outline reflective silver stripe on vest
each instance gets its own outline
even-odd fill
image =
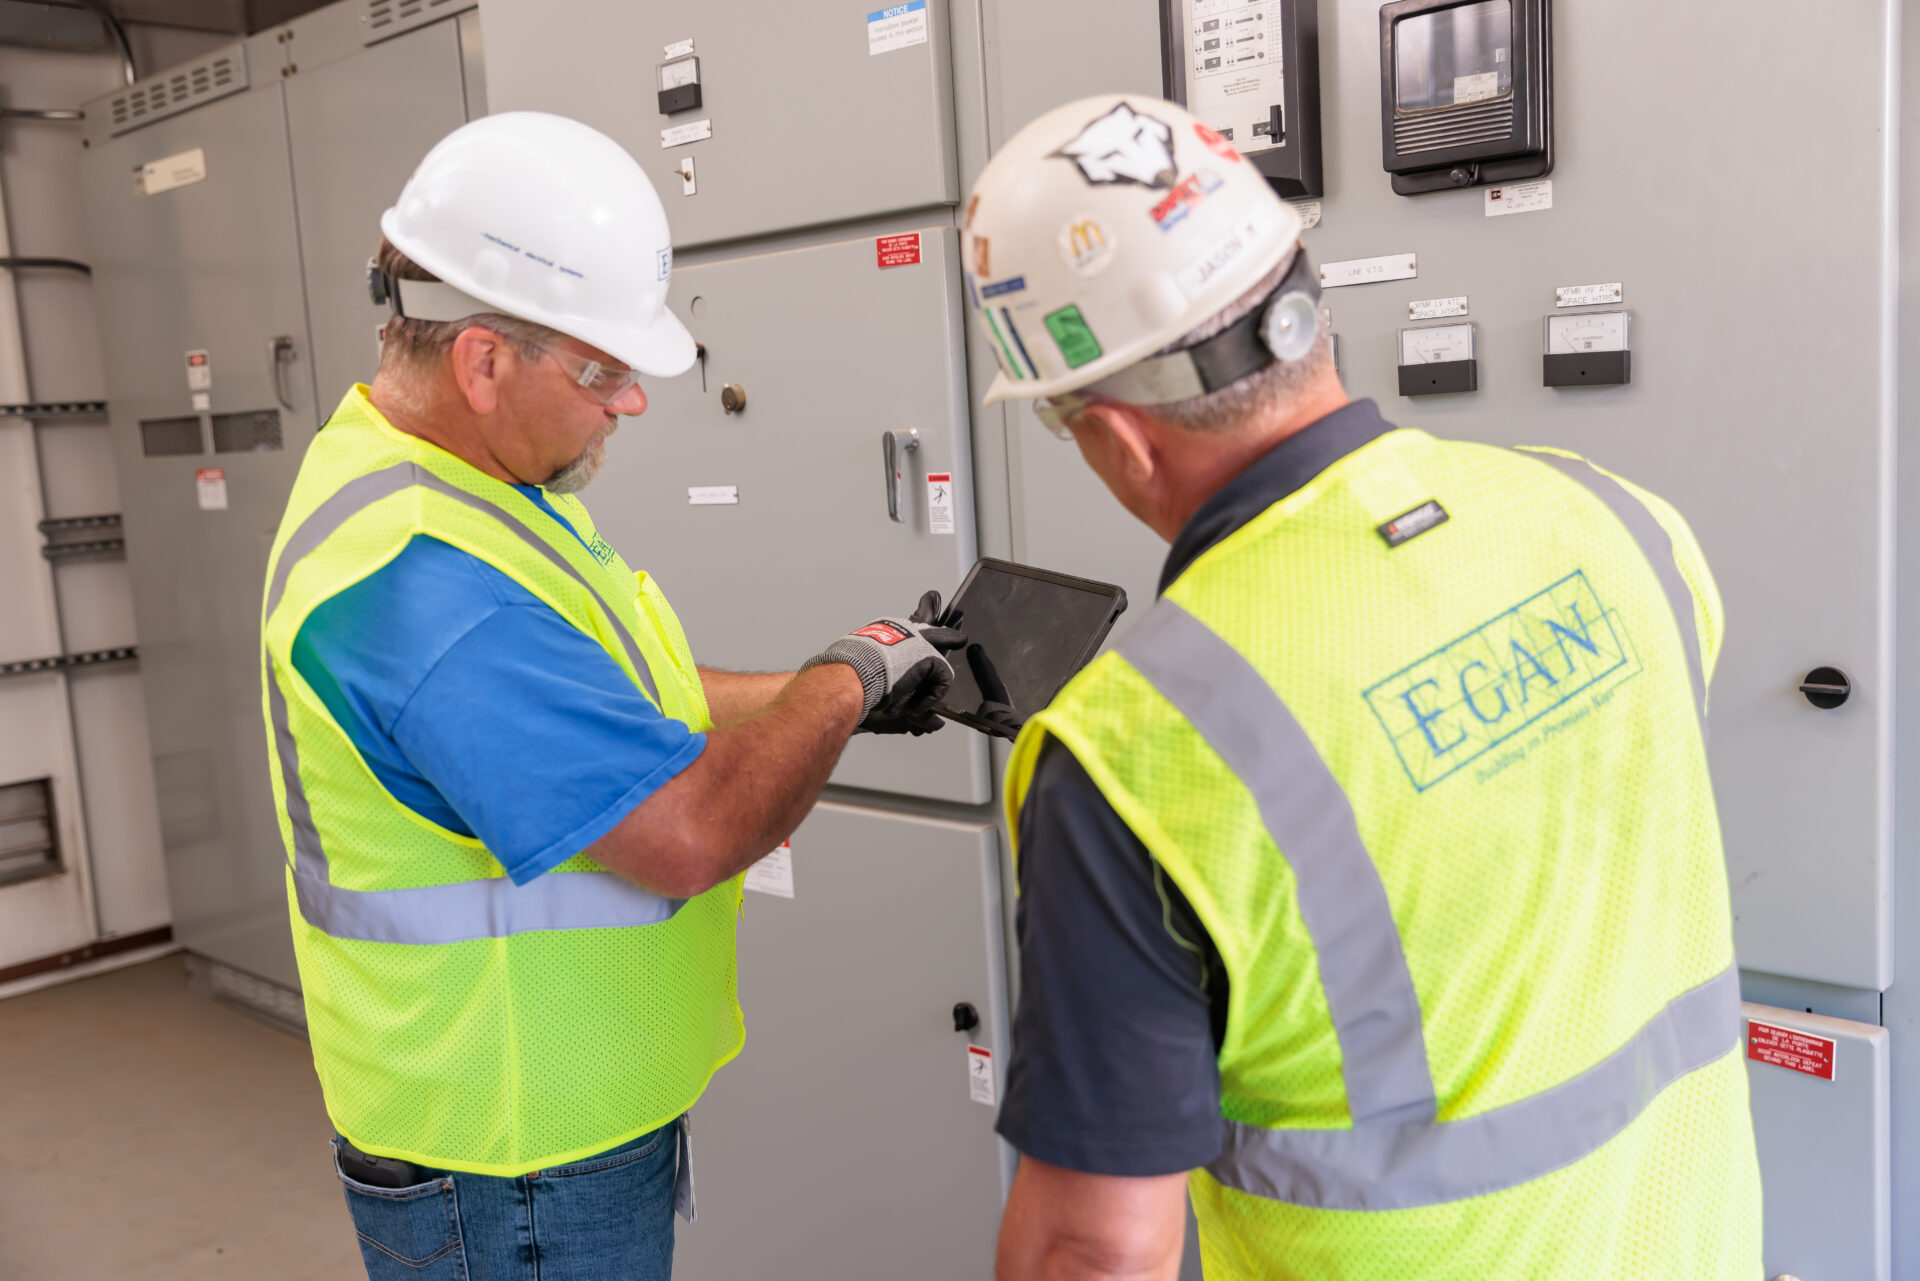
[[[1524,456],[1554,467],[1589,490],[1614,512],[1654,569],[1675,618],[1687,660],[1696,709],[1704,731],[1706,720],[1706,683],[1693,594],[1676,562],[1671,537],[1648,507],[1612,478],[1586,460],[1522,449]]]
[[[310,925],[333,938],[404,944],[441,944],[541,930],[612,928],[650,925],[672,918],[685,900],[663,898],[611,873],[546,873],[524,887],[502,877],[425,887],[372,891],[347,889],[330,884],[328,861],[301,782],[297,747],[276,668],[270,663],[267,680],[275,743],[295,846],[294,883],[301,914]]]
[[[1163,597],[1116,649],[1180,712],[1248,789],[1277,848],[1293,870],[1301,916],[1315,947],[1320,976],[1339,1043],[1348,1109],[1355,1127],[1389,1126],[1433,1118],[1436,1107],[1422,1031],[1421,1012],[1383,884],[1359,834],[1348,798],[1307,736],[1274,690],[1243,655],[1182,607]]]
[[[294,841],[294,890],[304,920],[333,938],[405,944],[441,944],[541,930],[616,928],[650,925],[670,919],[685,901],[661,897],[611,873],[548,873],[521,887],[502,877],[433,886],[371,891],[342,888],[331,884],[327,859],[300,777],[298,750],[276,664],[269,657],[266,676],[275,744]],[[320,505],[285,543],[268,592],[266,615],[270,618],[279,605],[293,566],[310,554],[353,515],[381,499],[418,484],[467,502],[522,538],[592,593],[593,588],[561,555],[503,508],[453,486],[416,463],[403,463],[354,479]],[[613,604],[595,594],[615,620],[615,630],[657,706],[659,701],[648,666]]]
[[[632,601],[607,601],[563,555],[504,508],[456,486],[415,462],[403,462],[359,477],[342,486],[302,522],[283,547],[267,592],[266,617],[270,619],[277,609],[293,568],[357,513],[384,498],[415,486],[431,489],[462,502],[498,522],[601,601],[643,686],[658,708],[665,710],[652,674],[631,632]]]
[[[1220,1183],[1250,1194],[1312,1208],[1375,1211],[1407,1209],[1487,1194],[1543,1177],[1594,1152],[1638,1118],[1666,1087],[1734,1051],[1739,1039],[1740,992],[1737,971],[1733,967],[1674,999],[1619,1049],[1597,1065],[1552,1088],[1512,1104],[1468,1119],[1349,1130],[1272,1130],[1228,1121],[1222,1152],[1207,1170]]]

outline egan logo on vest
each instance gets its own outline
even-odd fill
[[[1619,616],[1600,601],[1583,571],[1578,570],[1365,690],[1364,695],[1415,788],[1423,791],[1504,745],[1499,755],[1475,772],[1484,782],[1608,702],[1615,686],[1639,672],[1639,661]]]

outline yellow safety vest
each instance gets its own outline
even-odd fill
[[[290,915],[316,1067],[334,1126],[360,1149],[439,1168],[508,1176],[589,1156],[663,1125],[693,1104],[716,1069],[739,1052],[744,1034],[736,997],[734,937],[741,891],[738,877],[688,901],[665,899],[608,872],[582,853],[520,888],[481,842],[430,822],[387,792],[290,659],[294,639],[315,607],[384,566],[419,534],[465,550],[510,577],[596,641],[663,713],[701,732],[712,722],[681,626],[658,588],[600,540],[583,505],[569,496],[548,495],[579,539],[520,492],[385,422],[356,385],[308,450],[273,547],[263,611],[263,706],[283,840]]]
[[[1013,751],[1007,797],[1014,826],[1046,737],[1060,738],[1193,906],[1229,972],[1229,1019],[1219,1061],[1225,1142],[1218,1159],[1190,1179],[1208,1278],[1617,1278],[1751,1281],[1761,1275],[1760,1189],[1743,1062],[1727,880],[1704,746],[1705,695],[1721,632],[1718,597],[1690,531],[1666,503],[1570,455],[1453,443],[1403,429],[1372,440],[1199,556],[1136,627],[1030,722]],[[1449,518],[1392,547],[1381,528],[1432,500]]]

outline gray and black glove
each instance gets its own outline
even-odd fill
[[[976,716],[993,727],[989,732],[1008,739],[1017,739],[1025,720],[1012,704],[1010,696],[994,665],[980,644],[969,644],[966,649],[967,660],[982,700],[975,712]]]
[[[910,619],[881,618],[843,637],[802,666],[802,670],[827,663],[844,663],[852,667],[862,682],[865,698],[860,729],[872,732],[924,734],[941,727],[933,708],[950,687],[954,671],[944,654],[967,644],[963,631],[937,625],[941,601],[938,592],[927,592]]]

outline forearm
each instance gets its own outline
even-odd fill
[[[746,718],[764,709],[774,701],[793,679],[794,672],[768,673],[742,673],[701,666],[698,671],[713,720],[716,725],[726,725]]]
[[[702,756],[640,805],[588,852],[603,865],[667,897],[690,898],[738,873],[789,835],[815,802],[862,714],[864,698],[860,680],[850,667],[833,662],[794,676],[774,700],[754,715],[711,730]]]
[[[1002,1223],[996,1261],[996,1281],[1173,1281],[1178,1275],[1183,1244],[1185,1179],[1182,1175],[1134,1178],[1087,1175],[1022,1158]]]

